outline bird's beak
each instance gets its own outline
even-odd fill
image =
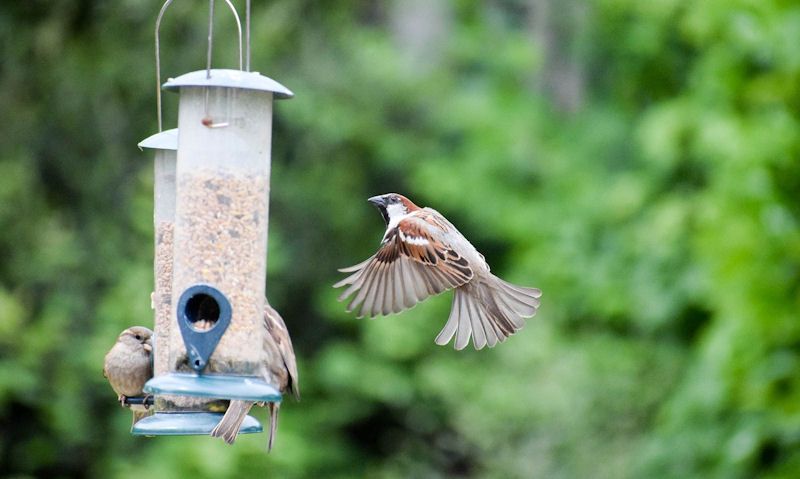
[[[152,352],[152,345],[149,343],[143,343],[143,349],[147,352],[149,353]]]
[[[374,196],[368,199],[368,202],[372,203],[374,205],[379,208],[382,208],[386,206],[386,201],[384,196],[382,195],[378,195],[380,196]]]

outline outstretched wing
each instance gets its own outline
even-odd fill
[[[341,301],[356,293],[346,310],[357,312],[358,317],[371,317],[399,312],[410,308],[428,297],[467,283],[473,276],[473,271],[468,261],[448,245],[431,233],[431,226],[442,227],[432,218],[426,218],[427,214],[416,215],[412,214],[400,221],[396,227],[387,231],[381,247],[376,254],[360,264],[339,271],[352,274],[333,286],[335,287],[349,286],[338,299]]]

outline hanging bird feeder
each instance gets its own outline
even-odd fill
[[[155,313],[154,377],[145,385],[145,392],[155,396],[155,414],[136,423],[131,432],[138,435],[208,434],[222,417],[223,400],[247,400],[257,402],[280,402],[281,392],[256,374],[268,358],[263,348],[266,332],[264,321],[273,99],[292,98],[292,92],[272,79],[249,70],[250,1],[246,1],[246,67],[242,69],[241,26],[233,4],[224,0],[234,14],[239,32],[239,70],[211,69],[214,0],[210,0],[207,68],[168,79],[162,89],[179,93],[178,129],[157,133],[138,146],[155,149],[155,291],[153,297]],[[157,95],[158,123],[161,131],[161,80],[159,50],[159,24],[171,0],[166,1],[156,21],[156,66],[159,88]],[[260,423],[248,415],[239,432],[262,432]]]

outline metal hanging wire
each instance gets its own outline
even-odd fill
[[[250,34],[251,14],[251,0],[246,0],[245,23],[245,32],[246,39],[245,43],[246,47],[246,56],[245,71],[250,72],[251,48],[251,38]]]
[[[156,74],[156,95],[158,127],[159,132],[163,131],[162,112],[161,87],[160,35],[160,30],[161,22],[168,7],[172,4],[174,0],[166,0],[160,10],[155,23],[155,52]],[[234,17],[237,28],[238,36],[238,56],[239,70],[243,70],[243,50],[242,27],[239,15],[231,0],[224,0]],[[210,78],[211,63],[212,57],[213,35],[214,0],[209,0],[209,22],[208,33],[207,62],[206,66],[207,72],[207,77]],[[247,62],[246,71],[250,71],[250,0],[246,1],[246,42]]]
[[[209,0],[209,12],[208,35],[207,58],[207,69],[206,78],[212,78],[210,73],[212,57],[213,39],[213,24],[214,10],[215,0]]]

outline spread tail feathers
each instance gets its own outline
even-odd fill
[[[132,415],[132,427],[139,421],[144,418],[151,415],[153,412],[153,410],[143,408],[139,409],[140,406],[131,407]]]
[[[445,345],[455,336],[455,349],[460,350],[467,346],[471,336],[476,349],[481,349],[485,346],[493,347],[499,342],[503,342],[509,336],[522,329],[525,323],[524,319],[532,317],[540,305],[541,290],[534,288],[528,288],[512,284],[492,275],[488,280],[475,284],[471,282],[455,289],[450,315],[447,322],[435,340],[438,345]]]
[[[254,403],[248,401],[232,400],[224,416],[216,426],[209,434],[213,437],[221,437],[227,444],[233,444],[237,436],[242,423],[246,417],[250,409]]]

